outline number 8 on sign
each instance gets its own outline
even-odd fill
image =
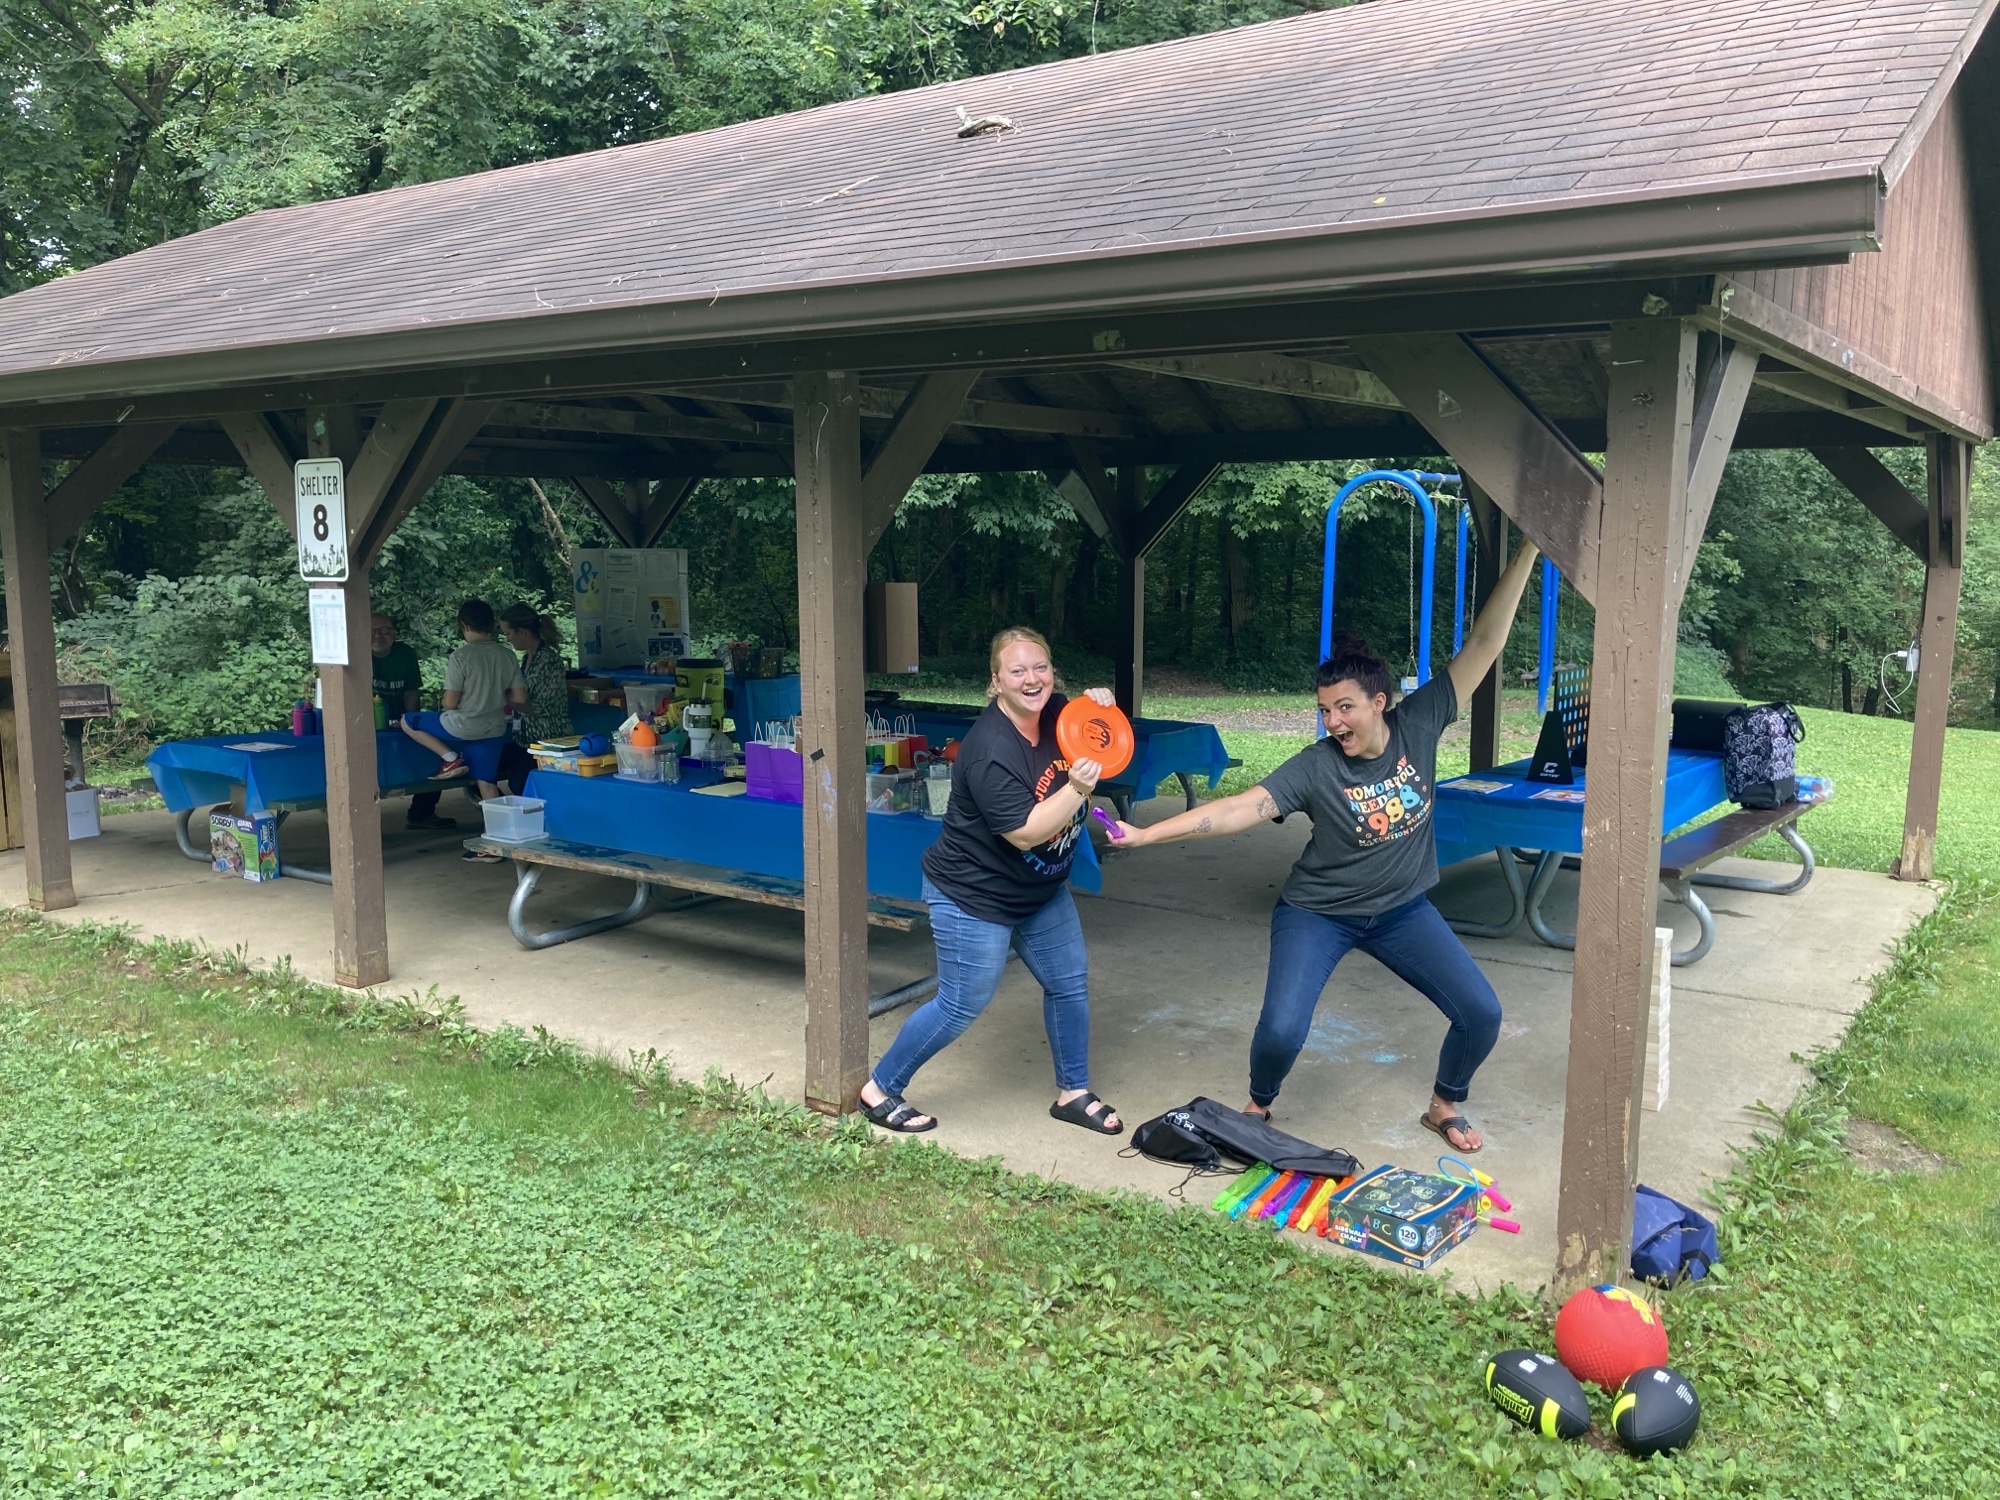
[[[301,577],[309,582],[335,582],[347,580],[349,567],[344,502],[344,472],[340,459],[304,459],[294,465],[299,568]]]

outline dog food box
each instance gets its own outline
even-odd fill
[[[248,816],[219,811],[211,813],[209,821],[212,862],[215,871],[255,882],[271,881],[280,877],[277,847],[277,817],[274,812]]]
[[[1385,1164],[1363,1175],[1333,1197],[1328,1206],[1326,1235],[1344,1246],[1412,1268],[1428,1268],[1476,1228],[1480,1189],[1475,1185]]]

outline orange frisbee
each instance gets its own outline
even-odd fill
[[[1119,707],[1101,705],[1085,697],[1077,697],[1068,702],[1058,716],[1056,731],[1058,747],[1070,762],[1091,758],[1099,762],[1105,777],[1114,777],[1130,763],[1135,749],[1135,737],[1129,720]]]

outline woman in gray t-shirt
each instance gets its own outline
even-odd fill
[[[1538,551],[1525,543],[1501,575],[1489,602],[1446,670],[1390,708],[1391,679],[1382,662],[1362,651],[1338,651],[1317,670],[1317,699],[1326,737],[1288,760],[1252,790],[1202,806],[1145,828],[1119,823],[1121,847],[1237,832],[1300,811],[1312,819],[1313,837],[1289,874],[1274,912],[1264,1001],[1251,1046],[1249,1113],[1266,1116],[1307,1037],[1317,1003],[1337,964],[1355,947],[1371,955],[1435,1003],[1449,1021],[1430,1102],[1419,1122],[1461,1153],[1480,1151],[1484,1142],[1461,1111],[1474,1074],[1497,1040],[1501,1010],[1491,985],[1425,894],[1439,879],[1431,817],[1438,738],[1503,649]]]

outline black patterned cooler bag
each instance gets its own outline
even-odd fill
[[[1744,807],[1771,808],[1796,800],[1795,747],[1806,736],[1803,724],[1789,703],[1770,703],[1740,707],[1728,715],[1723,726],[1723,766],[1726,796]]]

